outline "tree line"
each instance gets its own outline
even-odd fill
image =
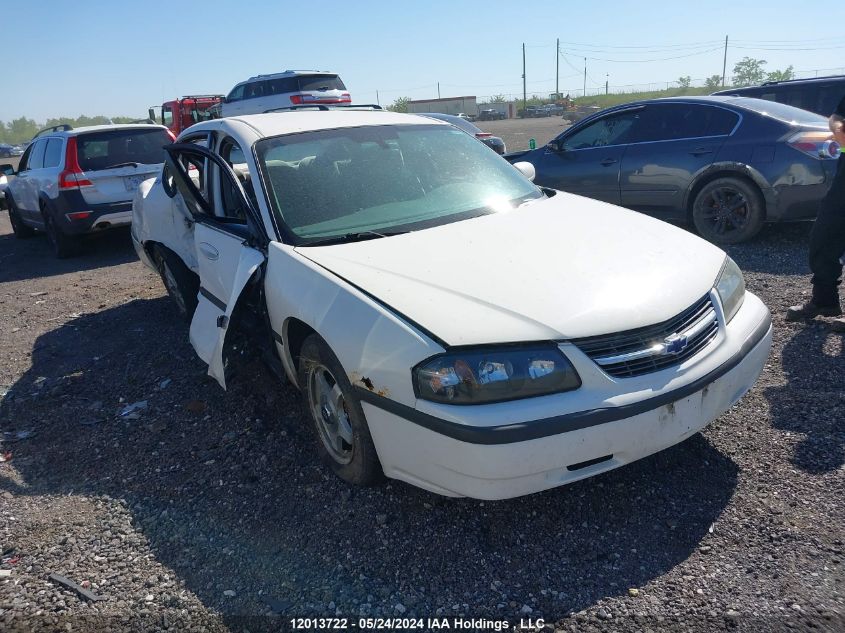
[[[111,124],[128,123],[136,121],[138,117],[121,117],[91,116],[81,115],[75,118],[69,117],[51,118],[42,124],[26,117],[21,117],[8,122],[0,121],[0,143],[17,144],[31,140],[38,131],[47,128],[67,124],[76,127]]]

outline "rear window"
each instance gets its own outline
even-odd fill
[[[771,117],[779,120],[783,122],[793,124],[826,125],[827,122],[823,116],[799,108],[773,101],[766,101],[761,99],[747,98],[741,97],[731,101],[732,105],[736,105]]]
[[[170,137],[165,130],[157,129],[137,129],[108,131],[84,134],[77,136],[77,149],[79,165],[84,170],[101,170],[127,163],[150,164],[164,163],[165,157],[163,146],[172,142]]]
[[[336,90],[345,90],[346,88],[340,78],[336,75],[303,75],[297,77],[300,91],[313,91]]]

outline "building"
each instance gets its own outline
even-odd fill
[[[472,116],[477,116],[479,109],[476,100],[476,96],[462,96],[456,97],[438,99],[418,100],[412,100],[408,102],[408,113],[419,113],[432,112],[455,115],[462,113]]]

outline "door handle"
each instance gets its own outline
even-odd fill
[[[203,242],[199,244],[199,250],[207,259],[215,261],[219,258],[219,251],[215,247],[208,243]]]
[[[703,148],[697,148],[688,153],[694,156],[699,156],[713,153],[712,149],[705,148],[701,147]]]
[[[614,164],[618,162],[618,160],[613,158],[606,158],[599,163],[604,166],[608,166]]]

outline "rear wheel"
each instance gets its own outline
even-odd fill
[[[13,200],[10,196],[6,196],[6,203],[10,221],[15,237],[19,239],[26,239],[32,237],[35,232],[33,228],[23,223],[18,210]]]
[[[57,258],[62,259],[74,256],[79,252],[80,245],[78,239],[64,233],[55,221],[53,215],[43,202],[41,205],[41,211],[45,226],[45,230],[49,241]]]
[[[757,188],[743,180],[736,178],[726,177],[717,179],[705,185],[697,195],[693,204],[693,221],[700,235],[712,242],[722,244],[734,244],[749,240],[759,232],[762,227],[765,215],[764,202],[761,194]]]
[[[187,322],[191,322],[198,303],[199,277],[187,267],[178,256],[165,248],[155,248],[155,259],[158,270],[168,294],[172,299],[181,318]]]
[[[314,333],[303,342],[299,363],[299,381],[306,409],[310,415],[318,442],[318,450],[323,461],[342,479],[352,484],[365,486],[375,484],[383,478],[383,473],[361,405],[339,361],[323,339]]]

